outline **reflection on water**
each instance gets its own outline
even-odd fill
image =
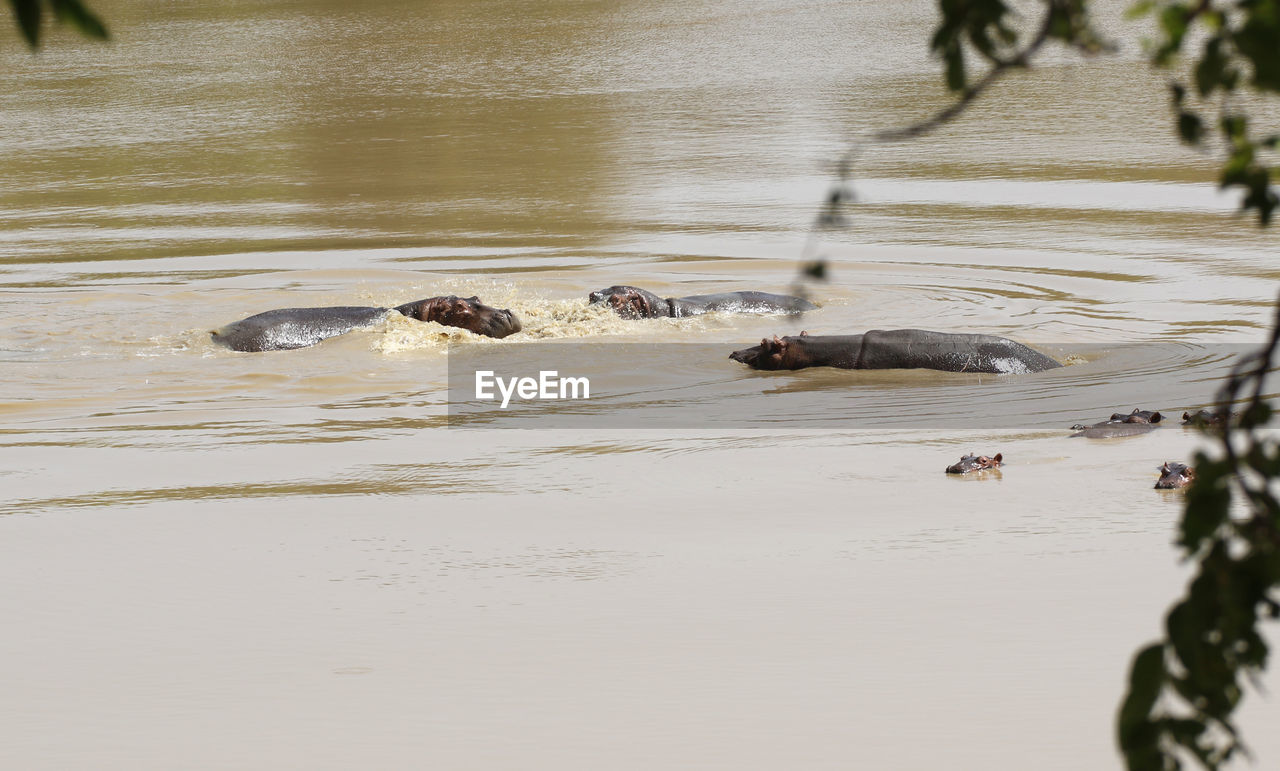
[[[549,549],[527,548],[513,552],[483,551],[466,548],[433,547],[420,551],[404,540],[390,542],[381,538],[357,538],[352,543],[372,564],[354,571],[350,576],[332,576],[329,581],[372,581],[383,587],[429,587],[434,579],[462,579],[480,582],[543,580],[593,581],[626,575],[635,570],[637,562],[651,555],[609,550],[562,548]]]
[[[727,360],[728,344],[609,344],[593,341],[537,345],[453,346],[449,358],[449,425],[468,428],[687,429],[709,428],[958,429],[1062,428],[1096,414],[1109,415],[1120,405],[1147,404],[1176,415],[1210,400],[1215,386],[1253,346],[1156,343],[1105,346],[1039,345],[1068,366],[1024,376],[910,370],[845,370],[822,368],[761,373]],[[542,373],[550,373],[550,398],[498,392],[494,376],[508,382],[524,376],[538,383]],[[478,373],[488,373],[489,398],[481,398]],[[556,389],[557,377],[578,380],[570,392]]]

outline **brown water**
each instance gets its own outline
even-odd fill
[[[1181,495],[1151,490],[1158,463],[1187,458],[1201,440],[1177,426],[1112,443],[1068,438],[1064,425],[1139,406],[1174,411],[1208,402],[1229,345],[1261,340],[1279,279],[1271,232],[1257,232],[1212,190],[1213,165],[1172,142],[1161,77],[1134,68],[1131,57],[1042,67],[1003,85],[969,117],[923,142],[861,149],[851,228],[810,241],[810,225],[837,156],[861,136],[923,116],[944,101],[924,48],[933,12],[923,2],[276,2],[99,4],[118,40],[99,47],[61,36],[34,58],[11,39],[0,54],[0,579],[1,738],[10,768],[1116,768],[1111,723],[1132,649],[1154,635],[1181,578],[1170,543]],[[798,327],[785,319],[729,317],[624,322],[584,304],[588,290],[630,282],[667,296],[747,288],[786,292],[802,256],[828,258],[833,281],[811,289],[822,307],[803,321],[813,334],[908,326],[1006,334],[1073,363],[1005,400],[1018,428],[944,428],[943,413],[994,394],[995,383],[909,373],[758,373],[674,344],[656,379],[618,402],[628,410],[715,393],[767,393],[785,419],[775,428],[733,427],[462,430],[445,426],[447,346],[722,342],[725,351]],[[245,356],[213,346],[208,330],[271,307],[395,303],[445,293],[473,294],[522,315],[526,330],[499,344],[401,318],[302,351]],[[1243,724],[1262,761],[1280,758],[1275,702],[1250,696]],[[980,481],[941,472],[969,450],[1006,455],[1004,474]],[[857,391],[867,426],[819,407],[801,396]],[[1153,403],[1105,402],[1110,385],[1152,395]],[[908,408],[911,430],[886,427]],[[1132,41],[1109,6],[1109,29]]]

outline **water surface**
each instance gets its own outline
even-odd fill
[[[889,146],[858,144],[868,133],[923,117],[945,100],[925,49],[933,14],[928,2],[276,2],[246,4],[100,3],[118,38],[102,47],[59,35],[36,57],[11,40],[0,57],[0,576],[9,631],[0,643],[6,755],[21,768],[521,767],[1118,768],[1110,737],[1130,652],[1153,635],[1181,580],[1170,540],[1182,498],[1152,489],[1160,462],[1187,459],[1201,439],[1176,425],[1113,443],[1068,438],[1067,425],[1142,406],[1176,412],[1210,402],[1226,349],[1263,339],[1277,287],[1272,233],[1255,231],[1213,187],[1213,163],[1173,141],[1162,75],[1144,72],[1115,6],[1101,11],[1127,48],[1116,58],[1077,63],[1063,56],[1003,84],[969,116],[923,141]],[[446,351],[452,346],[565,344],[673,344],[650,393],[639,383],[627,407],[730,393],[774,401],[759,425],[462,430],[448,427]],[[1015,391],[917,373],[750,373],[726,355],[767,335],[911,327],[1004,334],[1072,362],[1046,386]],[[398,303],[446,293],[475,294],[524,318],[526,331],[498,343],[402,318],[295,352],[244,356],[212,345],[208,330],[272,307]],[[584,303],[589,290],[626,282],[669,296],[747,288],[788,292],[802,258],[827,258],[831,282],[808,287],[822,308],[804,319],[723,317],[625,322]],[[810,226],[839,156],[853,144],[858,201],[847,229],[813,235]],[[1280,757],[1274,703],[1250,695],[1242,720],[1260,758]],[[1013,423],[957,427],[939,416],[1006,397]],[[1006,470],[978,481],[941,472],[968,451],[1005,454]],[[849,393],[860,400],[836,414],[822,398]],[[720,345],[725,355],[703,360],[680,353]],[[609,380],[607,359],[581,374]]]

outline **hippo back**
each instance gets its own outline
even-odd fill
[[[673,316],[679,317],[718,312],[773,314],[794,314],[818,309],[813,303],[800,297],[754,291],[732,292],[689,296],[670,299]]]
[[[873,330],[864,334],[858,365],[861,369],[926,368],[944,371],[1001,374],[1024,374],[1058,368],[1063,366],[1051,358],[1020,343],[997,336],[977,334],[956,334],[913,329],[896,330]]]
[[[233,323],[213,332],[212,337],[214,341],[237,351],[251,352],[294,349],[310,346],[330,337],[342,334],[356,328],[373,324],[385,317],[389,309],[372,307],[339,306],[335,307],[278,309],[261,313]]]

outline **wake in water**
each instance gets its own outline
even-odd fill
[[[458,281],[433,284],[432,290],[466,295],[475,294],[487,304],[510,308],[522,322],[522,331],[500,341],[430,322],[420,322],[392,313],[375,330],[380,333],[372,348],[380,353],[446,349],[449,345],[458,343],[484,345],[501,342],[512,343],[535,340],[599,338],[626,338],[652,340],[680,339],[690,332],[732,328],[732,313],[714,313],[688,318],[622,319],[607,304],[588,304],[587,298],[551,299],[507,283],[494,283],[482,286],[475,283]]]
[[[507,338],[504,342],[519,342],[524,340],[572,338],[634,333],[634,328],[630,329],[607,308],[586,305],[583,300],[531,300],[503,299],[501,304],[512,309],[523,325],[522,331]],[[396,314],[389,314],[377,329],[380,334],[372,346],[373,350],[383,353],[396,353],[421,350],[445,350],[449,345],[462,343],[482,345],[503,342],[432,322],[421,322]]]

